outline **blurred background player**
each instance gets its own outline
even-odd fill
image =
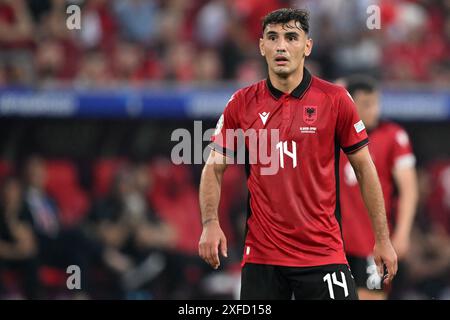
[[[404,259],[409,249],[410,241],[410,235],[415,215],[418,197],[418,190],[415,166],[416,160],[406,131],[400,126],[394,123],[380,120],[380,94],[375,79],[361,75],[355,75],[337,82],[345,85],[354,100],[360,116],[366,127],[369,137],[369,150],[376,167],[383,191],[387,215],[391,233],[392,242],[400,261]],[[341,153],[340,173],[342,225],[345,249],[349,263],[357,285],[360,299],[384,299],[388,291],[381,291],[382,282],[376,271],[376,267],[373,259],[372,252],[374,237],[363,201],[359,191],[358,181],[351,165],[345,155]],[[391,295],[395,293],[395,280],[392,285]]]

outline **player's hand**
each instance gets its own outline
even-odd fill
[[[384,280],[384,284],[388,285],[391,283],[397,272],[398,266],[397,259],[397,255],[389,239],[385,240],[376,242],[374,248],[374,260],[377,266],[377,270],[380,275]],[[386,266],[387,271],[387,275],[384,275],[384,266]]]
[[[409,249],[410,245],[410,238],[408,234],[398,233],[394,233],[392,239],[392,244],[399,260],[403,259],[406,255]]]
[[[199,256],[215,269],[217,269],[220,265],[219,252],[219,246],[222,256],[227,257],[227,241],[225,236],[219,224],[218,220],[212,220],[207,223],[203,228],[202,234],[199,243]]]

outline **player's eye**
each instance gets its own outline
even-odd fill
[[[289,36],[287,37],[288,41],[294,41],[298,38],[295,36]]]
[[[272,35],[273,36],[270,36],[268,37],[270,41],[274,41],[276,38],[276,37]]]

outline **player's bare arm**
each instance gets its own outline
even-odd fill
[[[348,155],[349,160],[354,170],[360,186],[362,196],[370,217],[375,236],[374,259],[377,265],[379,273],[383,275],[383,263],[386,267],[388,273],[384,284],[390,283],[397,272],[397,256],[389,238],[389,233],[386,216],[382,191],[376,169],[369,153],[368,146],[362,148],[354,153]]]
[[[392,242],[399,259],[403,259],[409,249],[410,237],[418,200],[418,185],[416,172],[414,166],[402,166],[394,169],[393,175],[398,191],[399,196],[398,203],[398,210],[397,223],[392,238]]]
[[[227,166],[226,161],[226,157],[213,150],[210,155],[203,169],[201,177],[199,195],[201,214],[203,229],[199,244],[199,256],[216,270],[220,265],[219,252],[219,246],[222,255],[227,258],[227,240],[220,226],[218,214],[218,210],[220,199],[220,194],[222,178]]]

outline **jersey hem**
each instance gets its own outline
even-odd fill
[[[246,259],[244,258],[241,263],[241,268],[247,263],[253,263],[258,264],[271,265],[291,267],[312,267],[328,265],[333,264],[344,264],[348,265],[348,262],[346,258],[336,259],[320,262],[306,262],[302,263],[294,262],[290,260],[284,260],[262,259],[254,258]]]

